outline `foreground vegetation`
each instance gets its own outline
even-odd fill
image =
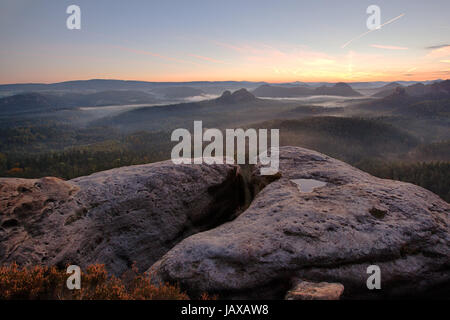
[[[59,270],[55,267],[40,266],[24,267],[20,267],[14,263],[10,265],[0,267],[0,300],[28,300],[32,299],[47,300],[186,300],[190,298],[177,287],[166,283],[158,286],[151,283],[150,277],[138,273],[135,269],[132,276],[127,279],[109,276],[104,266],[98,264],[89,266],[81,276],[81,290],[69,290],[66,286],[66,282],[69,275],[63,270]],[[202,299],[209,299],[208,295],[203,295]]]

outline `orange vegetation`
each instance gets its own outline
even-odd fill
[[[190,298],[177,287],[168,283],[157,285],[152,284],[149,276],[144,275],[137,273],[135,267],[133,270],[133,276],[126,281],[123,279],[108,275],[104,265],[97,264],[89,266],[81,276],[81,290],[69,290],[66,286],[66,281],[69,276],[65,270],[59,270],[55,267],[40,266],[20,267],[14,263],[10,265],[0,267],[0,300],[36,299],[57,300],[77,299],[88,300],[186,300]],[[206,299],[210,298],[205,293],[201,298]]]

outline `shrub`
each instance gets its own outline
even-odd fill
[[[50,300],[76,299],[89,300],[183,300],[190,299],[187,295],[181,291],[179,287],[167,283],[158,285],[152,284],[149,276],[144,275],[137,273],[135,269],[132,277],[125,286],[124,280],[113,276],[109,276],[104,265],[98,264],[89,266],[81,276],[81,290],[69,290],[66,286],[66,281],[69,275],[63,270],[59,270],[55,267],[39,266],[19,267],[15,262],[9,265],[0,267],[0,299],[5,300],[27,300],[31,299]]]

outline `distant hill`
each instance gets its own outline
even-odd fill
[[[61,91],[97,91],[120,90],[148,90],[154,87],[153,83],[141,81],[128,81],[120,80],[98,79],[92,79],[90,80],[80,80],[70,81],[48,84],[33,83],[29,84],[14,84],[0,85],[0,91]]]
[[[342,83],[338,83],[330,87],[324,85],[317,88],[313,88],[302,86],[291,87],[277,86],[267,85],[263,85],[253,90],[254,94],[259,97],[276,97],[280,98],[285,97],[300,97],[318,95],[326,95],[341,96],[352,97],[361,96],[361,94],[351,88],[348,84]]]
[[[310,87],[310,85],[309,84],[305,82],[295,81],[296,82],[279,83],[273,84],[273,85],[281,87]]]
[[[340,96],[353,97],[362,96],[360,93],[352,89],[350,85],[340,82],[342,83],[337,83],[333,86],[332,87],[322,86],[314,90],[314,94],[317,95],[327,95]]]
[[[24,94],[20,94],[0,99],[0,114],[15,114],[37,112],[46,112],[57,109],[57,104],[58,104],[56,100],[38,93],[28,93]]]
[[[450,96],[450,80],[445,80],[443,81],[436,82],[429,84],[418,83],[405,87],[400,86],[402,85],[395,86],[394,83],[389,87],[381,90],[372,96],[376,97],[387,97],[395,93],[393,92],[398,88],[404,88],[406,94],[410,96],[416,97],[439,98],[445,98]]]
[[[295,107],[295,103],[288,101],[276,101],[256,98],[252,93],[245,89],[241,89],[233,92],[225,91],[220,97],[213,99],[194,102],[163,105],[148,107],[143,107],[125,111],[120,114],[103,118],[94,124],[98,126],[111,126],[126,132],[133,132],[141,130],[151,131],[168,130],[172,130],[176,128],[191,128],[194,120],[202,120],[204,127],[215,128],[232,128],[242,126],[249,123],[268,119],[272,119],[275,115],[283,113]]]
[[[379,88],[377,92],[371,96],[376,97],[384,97],[388,96],[393,93],[395,89],[399,87],[403,87],[402,85],[396,82],[392,82]]]
[[[63,105],[70,106],[103,106],[112,105],[133,104],[137,104],[154,103],[158,101],[153,95],[141,91],[121,90],[111,90],[88,94],[65,94],[59,97]]]
[[[0,114],[12,114],[38,112],[46,112],[54,110],[79,107],[102,106],[128,104],[142,104],[158,102],[153,95],[140,91],[112,90],[88,94],[67,93],[59,95],[40,93],[27,93],[6,97],[0,99]]]
[[[392,82],[388,84],[387,84],[380,88],[381,89],[394,89],[398,87],[403,87],[402,85],[397,82]]]
[[[256,96],[261,97],[298,97],[311,95],[313,91],[310,87],[298,86],[290,87],[284,86],[262,85],[251,92]]]
[[[7,84],[0,85],[0,92],[3,96],[31,92],[50,93],[54,92],[61,93],[73,92],[78,93],[92,93],[101,91],[120,90],[125,90],[151,92],[156,92],[161,89],[171,87],[189,87],[199,89],[211,94],[218,94],[226,90],[236,90],[240,88],[245,88],[252,90],[260,86],[269,84],[275,87],[308,87],[312,89],[324,86],[331,87],[335,84],[324,82],[302,82],[296,81],[284,83],[275,83],[244,81],[196,81],[174,82],[158,82],[127,80],[105,79],[91,79],[89,80],[77,80],[46,84],[44,83],[29,83]],[[375,90],[387,84],[387,82],[378,81],[376,82],[353,82],[348,84],[355,89],[371,88]],[[418,83],[414,81],[397,81],[401,86],[406,86]],[[432,80],[422,82],[426,85],[431,84],[441,80]]]
[[[435,116],[442,117],[449,117],[450,111],[450,80],[446,80],[427,85],[421,84],[416,84],[406,87],[398,87],[391,91],[393,92],[384,98],[361,104],[355,108],[357,109],[375,112],[381,112],[398,115],[421,117],[431,117]]]
[[[450,95],[450,81],[449,79],[444,81],[434,83],[430,85],[431,90],[430,94],[434,96],[441,97],[449,97]]]
[[[191,97],[198,96],[205,94],[206,93],[202,90],[198,88],[189,87],[185,86],[176,86],[172,87],[167,87],[156,90],[157,93],[162,95],[166,98],[173,99],[179,99]]]
[[[408,94],[406,88],[398,88],[390,95],[384,98],[364,103],[346,108],[346,112],[356,115],[367,117],[381,118],[385,121],[421,138],[424,143],[434,142],[450,139],[450,95],[445,91],[446,83],[442,83],[429,86],[425,86],[426,90],[426,94],[413,96]]]
[[[267,121],[251,125],[252,128],[275,128],[280,129],[280,145],[292,145],[310,148],[314,149],[345,161],[355,162],[365,157],[374,157],[387,156],[390,151],[397,153],[406,152],[418,144],[417,139],[408,133],[382,121],[358,118],[323,116],[317,116],[296,120],[277,120]],[[366,147],[370,144],[370,148]]]
[[[198,81],[176,82],[154,82],[127,80],[101,79],[92,79],[90,80],[81,80],[69,81],[47,84],[39,83],[17,84],[8,84],[0,85],[0,92],[7,93],[41,92],[59,91],[64,92],[73,91],[79,93],[91,93],[97,91],[124,90],[141,91],[147,92],[169,87],[189,87],[202,89],[209,88],[222,88],[221,93],[226,88],[235,88],[250,87],[254,88],[265,83],[264,82],[232,81]]]

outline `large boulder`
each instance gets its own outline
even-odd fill
[[[147,269],[178,242],[191,234],[215,227],[234,214],[243,201],[241,177],[236,166],[230,165],[175,165],[170,161],[151,164],[124,167],[66,181],[55,178],[29,179],[0,178],[0,264],[15,262],[22,264],[42,264],[64,266],[69,263],[84,266],[94,263],[104,263],[110,272],[118,276],[130,268],[133,263],[142,271]]]
[[[156,281],[174,281],[193,294],[202,292],[219,293],[222,297],[235,298],[283,298],[294,278],[315,282],[335,282],[344,284],[344,297],[416,295],[450,289],[450,244],[449,223],[450,205],[431,192],[412,184],[376,178],[335,159],[307,149],[292,147],[280,148],[280,166],[281,178],[267,185],[255,198],[249,208],[234,220],[223,224],[213,229],[190,236],[178,244],[149,269]],[[368,277],[367,268],[375,264],[381,268],[381,290],[368,290],[366,283]],[[254,173],[255,180],[259,171],[256,167]]]

